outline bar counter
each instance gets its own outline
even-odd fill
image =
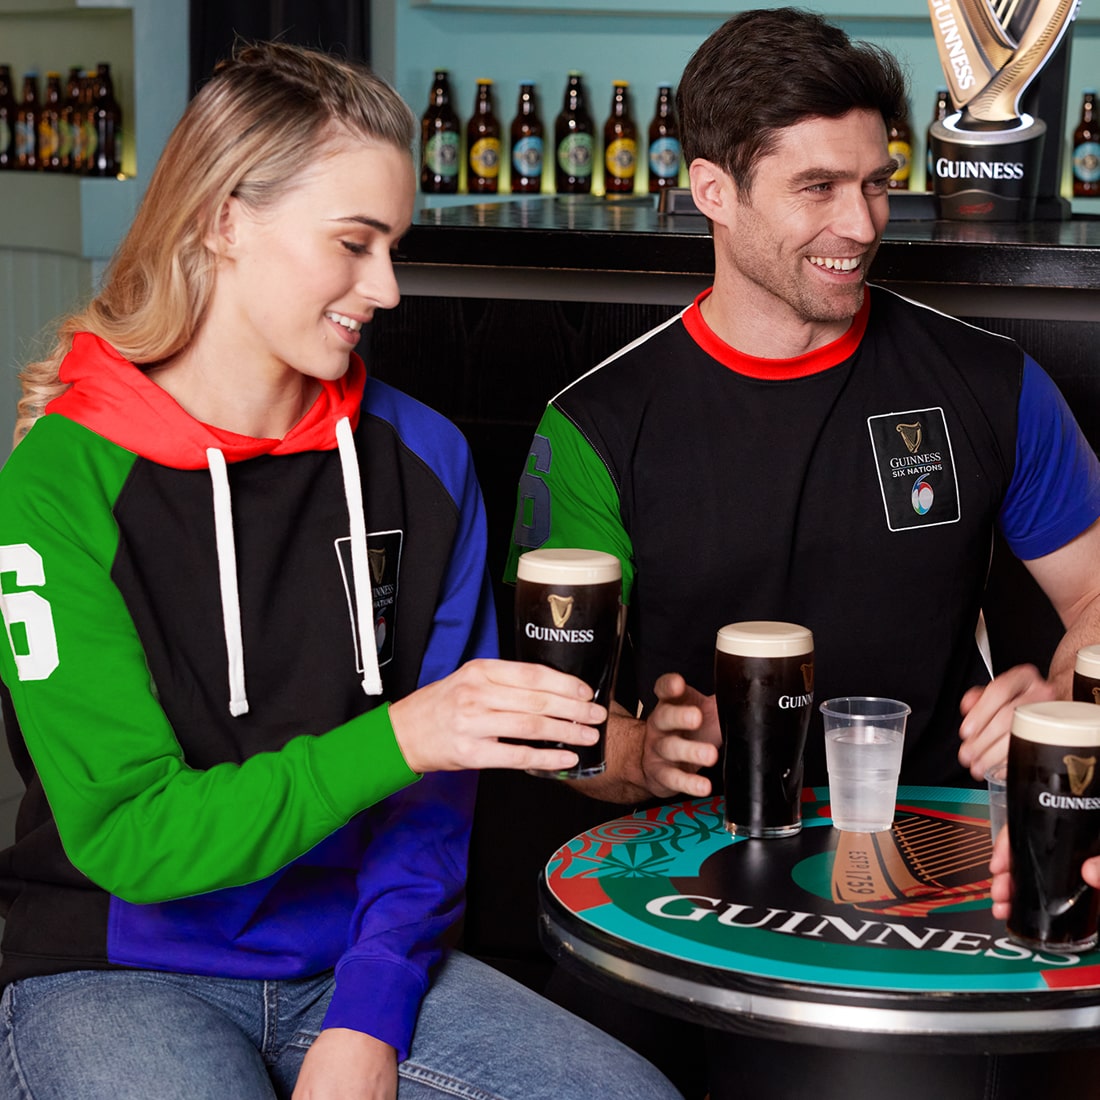
[[[713,271],[712,247],[706,221],[696,213],[659,214],[653,195],[616,199],[587,196],[542,196],[493,198],[420,196],[414,225],[401,246],[401,275],[406,294],[453,294],[458,274],[464,296],[684,304],[692,289],[706,287]],[[1100,216],[1079,216],[1070,220],[1023,223],[959,223],[931,219],[931,196],[915,193],[891,196],[892,217],[871,272],[872,280],[952,312],[983,316],[1030,317],[1083,321],[1100,319]]]

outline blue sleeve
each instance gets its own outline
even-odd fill
[[[1033,560],[1055,551],[1086,530],[1100,515],[1100,464],[1053,380],[1030,358],[1026,355],[1019,401],[1015,469],[998,518],[999,526],[1012,552],[1022,560]]]
[[[476,772],[442,772],[425,775],[419,782],[367,810],[371,838],[359,867],[357,900],[350,932],[350,946],[336,966],[336,987],[323,1027],[346,1027],[370,1034],[396,1047],[399,1061],[406,1059],[420,1006],[430,984],[431,974],[443,956],[445,938],[463,911],[469,838],[477,782]],[[480,491],[465,441],[459,454],[452,445],[444,465],[436,466],[459,510],[459,522],[419,679],[420,687],[447,675],[471,658],[498,656],[496,621],[486,564],[487,528]]]

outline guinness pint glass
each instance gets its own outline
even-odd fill
[[[777,837],[794,834],[801,829],[801,797],[804,749],[813,698],[814,658],[812,631],[804,627],[783,622],[754,621],[727,625],[717,632],[715,666],[715,694],[722,736],[726,829],[736,836]]]
[[[1081,702],[1055,701],[1020,705],[1014,713],[1009,746],[1007,784],[1008,824],[1013,867],[1014,890],[1007,927],[1010,938],[1034,950],[1081,952],[1096,946],[1100,894],[1086,885],[1079,871],[1084,860],[1100,852],[1100,708]]]
[[[1090,645],[1077,650],[1072,692],[1074,700],[1089,703],[1100,704],[1100,645]]]
[[[595,702],[609,708],[612,697],[621,639],[621,566],[618,557],[601,551],[561,548],[529,551],[519,558],[515,599],[515,632],[516,654],[520,660],[543,664],[585,680],[593,689]],[[576,768],[559,772],[532,771],[531,774],[557,778],[585,778],[605,771],[606,722],[599,727],[599,741],[592,746],[557,745],[577,752],[579,760]]]

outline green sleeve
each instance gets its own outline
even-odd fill
[[[511,547],[505,570],[505,580],[510,583],[515,581],[518,557],[526,550],[542,547],[573,547],[606,551],[618,556],[623,564],[623,601],[628,604],[635,572],[631,539],[622,522],[619,495],[609,469],[577,427],[552,404],[546,410],[537,429],[519,483]]]
[[[139,903],[189,896],[264,878],[311,848],[358,812],[415,780],[398,747],[384,706],[323,735],[297,737],[280,750],[199,771],[189,767],[155,694],[137,630],[110,572],[120,538],[111,507],[124,487],[135,457],[60,416],[41,419],[0,471],[0,603],[9,645],[0,644],[0,675],[10,690],[26,745],[42,782],[69,860],[95,883],[121,898]]]

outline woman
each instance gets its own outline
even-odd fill
[[[62,325],[53,355],[25,370],[18,445],[0,475],[0,600],[11,646],[0,645],[8,736],[27,787],[13,847],[0,855],[0,896],[6,909],[0,1009],[0,1089],[5,1096],[85,1098],[395,1097],[448,1094],[559,1098],[676,1095],[649,1065],[490,970],[444,947],[460,911],[476,767],[568,768],[576,754],[540,743],[588,744],[603,713],[581,682],[546,669],[497,661],[485,567],[483,511],[468,452],[456,430],[430,411],[370,378],[352,349],[373,312],[399,300],[390,255],[413,214],[412,114],[388,86],[354,66],[284,44],[243,48],[195,98],[169,141],[140,210],[94,302]]]

